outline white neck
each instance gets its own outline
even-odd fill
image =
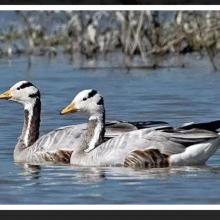
[[[33,107],[35,106],[31,105],[30,106],[26,106],[28,107],[24,109],[27,111],[28,111],[27,118],[27,122],[26,129],[24,133],[23,140],[26,146],[29,146],[29,138],[30,132],[31,120],[33,116]]]
[[[96,126],[95,126],[93,135],[88,145],[88,148],[83,151],[88,152],[89,152],[95,148],[103,139],[105,126],[105,122],[104,117],[105,117],[104,113],[99,113],[95,114],[91,116],[90,115],[89,121],[96,120],[97,122]]]
[[[97,114],[92,114],[89,118],[89,120],[95,120],[102,121],[103,119],[103,113],[95,113]]]

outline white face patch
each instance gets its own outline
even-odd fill
[[[38,89],[31,83],[27,81],[20,81],[11,87],[10,89],[12,96],[11,100],[18,102],[24,105],[26,109],[28,106],[33,104],[35,101],[35,97],[39,96],[40,94]]]
[[[98,91],[90,89],[86,90],[84,90],[78,93],[73,100],[72,103],[74,103],[79,112],[86,113],[90,115],[90,116],[102,113],[104,110],[104,105],[103,98]],[[99,101],[101,100],[102,102]]]

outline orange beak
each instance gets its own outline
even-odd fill
[[[76,107],[75,103],[71,103],[65,107],[60,113],[62,115],[66,114],[73,113],[77,112],[78,110]]]
[[[0,99],[4,99],[7,100],[13,97],[12,96],[12,95],[10,90],[9,90],[5,92],[1,94],[0,95]]]

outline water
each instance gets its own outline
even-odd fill
[[[99,89],[105,98],[107,119],[138,120],[165,120],[176,126],[184,122],[197,121],[206,121],[220,119],[220,105],[219,94],[220,72],[213,73],[209,66],[207,61],[203,61],[195,68],[179,68],[151,70],[135,69],[128,71],[124,69],[74,69],[66,57],[49,60],[45,58],[33,58],[31,69],[27,63],[27,58],[23,57],[11,61],[0,59],[0,91],[4,91],[16,82],[24,79],[31,81],[39,87],[42,93],[42,114],[41,135],[61,126],[83,122],[87,119],[79,115],[60,116],[59,112],[73,97],[78,91],[88,88]],[[42,166],[40,170],[34,171],[24,169],[21,164],[13,163],[13,149],[23,124],[23,107],[14,102],[0,101],[0,204],[220,204],[220,156],[218,151],[209,161],[205,167],[185,167],[134,171],[127,168],[85,168],[65,166]]]

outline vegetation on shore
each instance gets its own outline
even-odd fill
[[[207,54],[213,69],[217,70],[218,66],[216,57],[220,49],[220,12],[216,11],[168,11],[164,12],[154,11],[72,11],[19,11],[15,13],[18,21],[0,28],[0,57],[11,57],[23,54],[28,56],[32,55],[39,56],[46,55],[50,57],[56,57],[59,53],[66,54],[73,60],[77,57],[84,60],[95,61],[101,57],[104,58],[109,54],[116,52],[120,53],[123,57],[125,66],[129,67],[132,66],[133,61],[137,56],[141,61],[143,66],[149,67],[149,59],[154,60],[150,66],[154,68],[160,65],[158,58],[162,59],[169,54],[173,54],[177,55],[196,52],[202,56]]]

